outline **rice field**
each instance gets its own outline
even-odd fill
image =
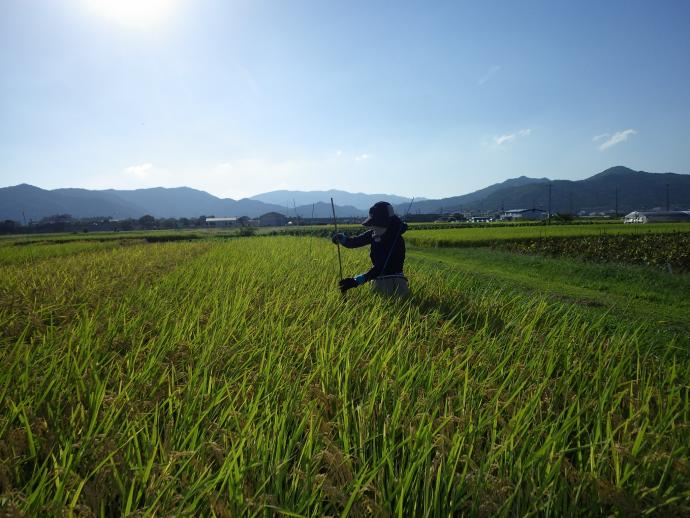
[[[537,225],[519,226],[500,226],[473,228],[435,229],[410,232],[406,235],[406,240],[413,245],[422,246],[449,247],[461,247],[484,246],[501,241],[512,240],[518,241],[528,239],[552,237],[579,237],[616,234],[632,234],[643,235],[651,233],[690,232],[690,223],[667,223],[640,225],[636,224],[607,223],[594,224]]]
[[[28,258],[8,252],[0,266],[0,512],[4,514],[51,515],[379,516],[638,515],[687,515],[690,511],[690,366],[687,353],[671,339],[665,348],[649,347],[643,324],[594,318],[574,304],[512,290],[503,282],[437,268],[430,262],[408,261],[413,296],[402,303],[376,297],[364,286],[343,296],[338,292],[335,248],[325,239],[289,236],[140,244],[130,246],[53,248]],[[343,254],[345,273],[361,273],[369,261],[365,250]]]

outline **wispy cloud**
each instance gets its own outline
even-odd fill
[[[490,67],[488,71],[480,78],[478,79],[477,83],[478,87],[483,85],[491,79],[494,75],[500,71],[501,67],[497,65],[493,65],[495,66]]]
[[[600,151],[602,151],[618,144],[627,140],[631,136],[637,133],[634,129],[627,129],[622,131],[614,133],[613,135],[605,134],[599,135],[594,137],[593,141],[597,142],[598,141],[606,138],[608,140],[605,141],[598,147]]]
[[[363,161],[372,158],[372,155],[367,153],[363,153],[355,156],[355,161]]]
[[[136,177],[140,179],[146,179],[152,174],[153,170],[153,164],[149,163],[140,164],[129,166],[124,169],[124,172],[129,175]]]
[[[521,129],[515,132],[493,137],[494,143],[498,146],[508,143],[515,140],[520,137],[528,137],[531,133],[531,129],[527,128],[525,129]]]

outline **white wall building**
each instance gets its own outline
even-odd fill
[[[667,222],[690,222],[690,211],[633,211],[625,216],[623,219],[624,223],[644,223]]]

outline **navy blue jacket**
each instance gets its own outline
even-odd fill
[[[383,275],[402,274],[405,257],[405,244],[402,235],[408,228],[406,223],[396,216],[392,216],[390,224],[383,236],[373,236],[373,230],[369,230],[359,235],[347,238],[343,245],[347,248],[356,248],[371,245],[370,256],[373,266],[365,275],[365,280],[369,281]]]

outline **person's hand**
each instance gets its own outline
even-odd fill
[[[343,233],[335,233],[337,234],[333,234],[332,239],[333,244],[340,244],[344,245],[347,239],[347,236]]]
[[[357,287],[359,285],[355,279],[353,278],[346,278],[339,281],[339,287],[342,293],[344,293],[350,289]]]

